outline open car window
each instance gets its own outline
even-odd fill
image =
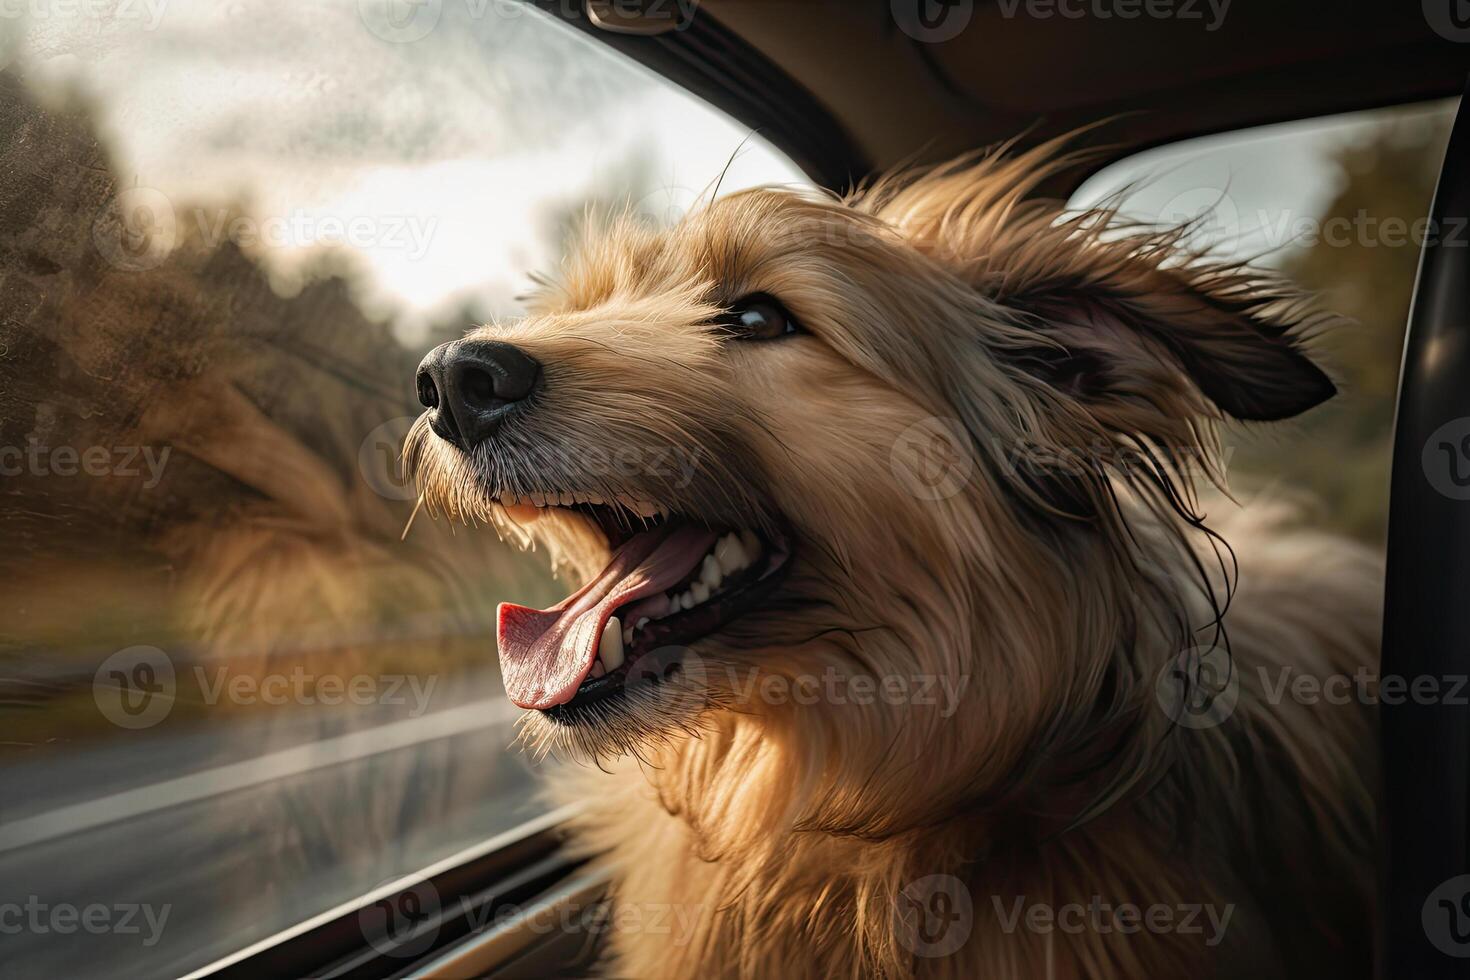
[[[1114,206],[1133,221],[1187,226],[1186,240],[1197,251],[1227,261],[1247,261],[1281,272],[1318,296],[1323,306],[1347,316],[1351,325],[1318,340],[1322,357],[1338,381],[1339,396],[1296,424],[1290,436],[1233,426],[1223,448],[1230,488],[1244,502],[1264,497],[1306,504],[1313,520],[1381,546],[1386,524],[1394,405],[1404,333],[1421,247],[1431,235],[1460,236],[1470,244],[1470,228],[1433,228],[1427,216],[1457,99],[1275,125],[1177,143],[1132,155],[1099,171],[1076,190],[1069,203],[1075,207]]]
[[[544,815],[534,768],[519,750],[495,660],[495,608],[503,599],[545,606],[559,597],[541,562],[419,513],[397,453],[417,407],[412,375],[423,352],[481,322],[516,315],[532,270],[553,272],[562,244],[585,212],[627,208],[651,223],[670,222],[703,194],[804,178],[758,136],[528,5],[145,1],[135,4],[30,5],[0,18],[0,773],[0,973],[19,976],[164,976],[190,971]]]

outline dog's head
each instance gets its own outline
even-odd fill
[[[534,712],[534,733],[597,757],[643,751],[703,727],[737,725],[753,715],[834,770],[836,755],[950,766],[946,753],[976,755],[963,769],[1013,764],[1027,737],[1118,678],[1097,663],[1097,649],[1138,615],[1106,585],[1137,565],[1138,533],[1125,518],[1131,501],[1165,514],[1188,513],[1189,469],[1211,466],[1215,420],[1292,417],[1333,394],[1332,382],[1298,349],[1306,318],[1290,293],[1249,270],[1205,263],[1182,248],[1180,232],[1122,227],[1108,212],[1071,216],[1028,195],[1051,166],[1052,146],[1007,159],[996,155],[880,183],[843,201],[787,190],[753,190],[716,201],[666,231],[622,220],[589,235],[521,321],[484,327],[429,354],[418,376],[425,411],[406,448],[431,510],[495,526],[525,544],[541,543],[578,588],[551,611],[502,606],[499,655],[511,700]]]

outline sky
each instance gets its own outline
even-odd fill
[[[1364,139],[1388,118],[1403,120],[1417,114],[1444,113],[1447,104],[1436,101],[1419,107],[1345,114],[1261,127],[1186,141],[1135,154],[1101,170],[1079,187],[1068,203],[1077,209],[1096,205],[1121,192],[1122,212],[1138,220],[1169,224],[1195,220],[1199,226],[1195,241],[1226,259],[1255,259],[1266,265],[1279,265],[1296,249],[1303,247],[1321,216],[1342,187],[1343,177],[1333,159],[1335,149]]]
[[[637,208],[671,221],[729,166],[721,193],[755,185],[803,183],[796,166],[745,128],[611,50],[511,0],[80,0],[71,4],[18,0],[0,9],[0,58],[12,59],[39,94],[83,91],[92,103],[123,183],[171,212],[175,232],[232,237],[259,259],[283,294],[299,289],[325,247],[346,258],[355,298],[369,315],[394,320],[405,342],[415,343],[428,323],[472,309],[486,316],[513,314],[533,271],[554,269],[563,220],[594,196],[608,203],[631,195]],[[1102,170],[1074,194],[1071,204],[1085,208],[1124,188],[1124,212],[1145,222],[1198,220],[1198,237],[1226,257],[1280,262],[1337,190],[1331,150],[1367,131],[1375,116],[1362,113],[1201,139],[1138,154]],[[251,218],[244,226],[229,225],[232,205]]]
[[[265,265],[280,292],[297,290],[323,247],[348,252],[355,297],[370,315],[393,319],[407,343],[431,321],[472,305],[489,314],[513,314],[531,272],[554,268],[563,220],[590,197],[626,199],[658,220],[672,220],[723,173],[721,195],[751,185],[804,183],[796,166],[744,127],[614,52],[527,6],[500,0],[430,0],[411,8],[396,0],[133,0],[132,4],[14,5],[27,16],[0,18],[18,67],[39,94],[81,91],[91,101],[124,186],[146,189],[133,196],[170,211],[171,232],[233,237]],[[251,220],[231,224],[231,204]]]

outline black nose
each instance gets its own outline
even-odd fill
[[[540,363],[520,349],[503,342],[466,339],[441,345],[430,352],[419,365],[416,381],[419,400],[429,410],[430,424],[435,433],[463,449],[470,449],[494,434],[515,404],[531,394],[540,379]]]

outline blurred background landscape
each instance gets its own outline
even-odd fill
[[[1347,318],[1347,326],[1322,338],[1317,348],[1339,384],[1339,396],[1299,421],[1262,428],[1234,424],[1223,433],[1231,491],[1244,503],[1262,493],[1292,499],[1309,523],[1348,533],[1378,548],[1384,541],[1393,414],[1404,333],[1422,238],[1413,228],[1427,214],[1456,105],[1452,102],[1345,115],[1202,139],[1139,154],[1104,169],[1079,188],[1071,203],[1085,207],[1118,192],[1124,213],[1142,221],[1198,224],[1192,243],[1228,260],[1248,259],[1278,271],[1316,296],[1318,304]]]

